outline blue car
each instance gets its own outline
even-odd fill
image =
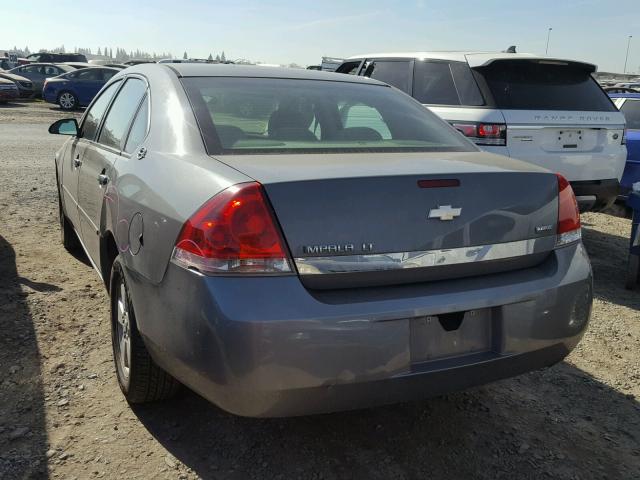
[[[626,120],[626,134],[627,158],[625,169],[620,183],[621,187],[620,193],[622,197],[626,198],[632,187],[632,183],[640,182],[640,93],[618,93],[609,95],[616,105],[625,116]]]
[[[44,100],[50,103],[58,104],[62,110],[73,110],[83,106],[87,106],[106,83],[112,77],[121,70],[107,67],[92,67],[77,70],[55,77],[47,79],[44,85],[43,92],[43,96]]]

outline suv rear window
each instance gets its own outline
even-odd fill
[[[497,107],[505,109],[542,110],[597,111],[616,111],[615,107],[593,78],[588,70],[580,66],[568,63],[521,60],[494,61],[488,66],[475,69],[485,78]]]
[[[374,151],[473,151],[474,147],[437,117],[412,99],[387,86],[335,81],[259,78],[239,78],[193,77],[182,80],[191,101],[209,153],[265,153],[288,152],[300,153]]]

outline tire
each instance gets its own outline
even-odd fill
[[[79,107],[78,100],[77,96],[73,93],[69,91],[62,91],[58,96],[57,102],[61,109],[67,111],[75,110]]]
[[[73,253],[80,251],[80,242],[74,229],[70,222],[67,218],[64,211],[59,191],[58,190],[59,210],[59,220],[61,240],[62,245],[68,252]]]
[[[175,395],[179,391],[180,383],[159,367],[153,360],[147,350],[137,328],[137,324],[130,293],[123,270],[119,255],[113,263],[110,282],[111,312],[111,324],[113,355],[118,382],[122,392],[129,403],[143,403],[167,399]]]

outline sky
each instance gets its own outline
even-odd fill
[[[538,0],[534,1],[476,0],[438,1],[426,0],[214,0],[82,0],[31,0],[27,2],[3,1],[0,35],[0,49],[28,46],[31,51],[64,45],[68,52],[75,47],[91,48],[95,53],[99,47],[138,49],[150,52],[170,52],[179,59],[186,50],[191,58],[202,58],[224,51],[228,59],[244,59],[279,64],[297,63],[301,65],[319,64],[322,56],[344,57],[372,52],[447,50],[503,50],[515,44],[519,52],[545,53],[548,29],[552,28],[549,45],[549,56],[584,60],[597,64],[601,71],[622,72],[624,65],[628,39],[632,35],[627,71],[640,73],[640,0]]]

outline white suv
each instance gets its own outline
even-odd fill
[[[447,121],[485,150],[530,162],[562,174],[570,180],[582,210],[607,208],[616,198],[626,158],[624,142],[625,119],[591,75],[596,69],[594,64],[515,53],[436,52],[415,52],[360,55],[348,59],[335,71],[342,73],[367,76],[388,83],[409,94]]]

